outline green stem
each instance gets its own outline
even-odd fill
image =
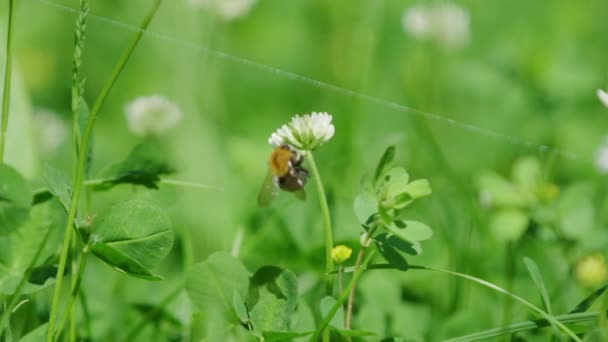
[[[142,36],[160,5],[161,0],[156,0],[153,5],[150,11],[143,21],[130,44],[121,57],[112,72],[108,81],[103,88],[93,107],[90,112],[82,138],[80,152],[78,158],[76,173],[74,180],[72,198],[65,230],[64,231],[64,238],[56,277],[56,281],[47,330],[46,341],[53,342],[53,334],[55,326],[59,300],[68,253],[70,248],[74,222],[81,193],[88,148],[96,117],[112,88]]]
[[[8,21],[7,32],[6,53],[4,77],[2,111],[2,115],[0,123],[0,163],[3,163],[6,140],[6,134],[8,123],[10,100],[10,88],[12,68],[12,47],[14,19],[14,0],[8,0]]]
[[[10,314],[13,310],[19,299],[21,293],[26,283],[29,278],[34,267],[38,261],[47,242],[52,229],[50,227],[45,234],[35,254],[30,262],[27,269],[22,278],[18,284],[12,297],[9,303],[0,317],[0,336],[1,336],[10,316]]]
[[[58,339],[61,334],[63,328],[68,319],[71,318],[73,310],[72,309],[73,305],[78,297],[79,292],[86,265],[88,254],[88,246],[85,246],[78,265],[77,272],[75,275],[75,281],[72,287],[71,295],[69,300],[64,311],[64,313],[55,333],[55,338]]]
[[[333,317],[347,298],[348,298],[351,289],[352,289],[364,270],[365,270],[367,265],[373,257],[375,253],[375,250],[372,250],[367,256],[359,268],[355,270],[352,278],[345,290],[331,308],[327,314],[323,319],[312,336],[309,341],[312,342],[316,342],[320,336],[324,332],[322,331],[327,331],[326,328]]]
[[[558,321],[555,317],[549,314],[543,310],[524,299],[494,284],[482,279],[472,276],[452,271],[437,268],[414,265],[409,265],[407,269],[411,270],[415,269],[422,270],[428,270],[447,274],[459,277],[476,283],[489,288],[510,297],[520,303],[529,308],[533,312],[534,312],[550,323],[555,325],[575,341],[582,342],[582,340],[573,332],[562,323]],[[369,267],[363,266],[359,269],[361,271],[365,269],[395,269],[391,265],[385,264],[379,265],[370,265]],[[346,272],[353,272],[353,268],[348,268],[343,270]]]
[[[505,327],[490,329],[474,333],[464,336],[444,340],[443,342],[468,342],[488,339],[498,337],[507,334],[509,335],[514,333],[551,326],[547,320],[541,319],[543,320],[526,321],[515,323]],[[580,323],[597,320],[600,314],[596,312],[597,313],[578,313],[561,315],[555,316],[555,319],[564,324],[571,324]]]
[[[158,314],[171,302],[180,294],[184,287],[186,283],[182,282],[158,304],[158,305],[150,314],[150,316],[154,316]],[[142,332],[146,325],[152,322],[148,319],[142,318],[138,324],[131,330],[123,340],[125,342],[134,341],[138,335]]]
[[[326,273],[325,288],[326,295],[332,296],[333,292],[333,278],[329,274],[333,268],[333,260],[331,256],[331,251],[333,247],[333,243],[331,221],[327,200],[321,178],[314,158],[311,152],[308,152],[308,158],[313,177],[316,185],[322,216],[324,233]],[[323,342],[330,342],[330,331],[328,329],[323,332]]]
[[[326,294],[331,296],[333,288],[333,278],[329,274],[333,269],[333,261],[331,255],[331,251],[333,247],[333,243],[331,222],[328,204],[321,178],[315,161],[313,155],[309,152],[307,156],[309,161],[311,172],[314,179],[317,190],[322,216],[324,233],[325,247],[326,281]]]

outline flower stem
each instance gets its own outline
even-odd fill
[[[345,290],[331,308],[328,313],[323,319],[312,336],[309,341],[312,342],[316,342],[323,331],[327,331],[326,329],[329,323],[333,317],[347,298],[351,290],[361,275],[363,270],[365,270],[367,265],[371,260],[375,254],[375,250],[373,250],[369,253],[368,253],[361,265],[358,269],[354,271],[353,277],[345,289]]]
[[[353,284],[349,294],[347,308],[345,324],[345,329],[350,331],[351,327],[352,318],[352,314],[356,284]],[[356,260],[355,267],[355,271],[359,269],[365,253],[365,247],[362,247],[359,252]]]
[[[322,216],[324,233],[326,269],[325,290],[327,296],[332,296],[333,292],[333,279],[329,273],[333,268],[333,260],[331,256],[331,251],[333,247],[333,242],[331,220],[325,192],[315,160],[311,152],[308,152],[308,158],[313,177],[316,185]],[[323,342],[330,342],[330,333],[329,329],[323,330]]]
[[[58,339],[65,324],[68,319],[72,314],[73,310],[72,309],[73,305],[78,297],[79,292],[82,281],[83,276],[86,265],[88,254],[88,246],[85,246],[78,265],[77,272],[75,275],[75,281],[72,287],[71,295],[69,300],[67,304],[62,318],[57,328],[57,331],[54,338]]]
[[[8,0],[8,26],[7,31],[6,52],[5,65],[2,107],[2,114],[0,122],[0,163],[3,163],[4,159],[4,153],[6,141],[6,134],[8,122],[10,99],[10,89],[12,66],[12,48],[14,17],[14,0]]]
[[[356,273],[361,267],[361,263],[363,259],[364,254],[370,243],[373,235],[379,224],[373,224],[368,233],[366,233],[365,240],[363,240],[361,244],[361,248],[358,254],[354,268]],[[356,281],[350,290],[347,307],[346,317],[345,324],[345,329],[348,330],[351,328],[352,319],[352,315],[354,300],[356,285]]]
[[[325,283],[326,281],[326,294],[331,296],[333,288],[333,279],[329,274],[333,269],[333,260],[331,256],[331,251],[333,247],[333,243],[331,222],[328,204],[321,178],[315,161],[313,155],[309,152],[307,157],[308,157],[310,167],[317,189],[322,216],[323,226],[324,231],[326,276]]]
[[[153,5],[150,11],[141,24],[133,39],[119,60],[112,72],[108,81],[105,85],[90,112],[82,138],[81,145],[73,187],[73,192],[64,234],[58,268],[56,276],[56,281],[47,330],[46,341],[53,342],[53,334],[55,326],[59,300],[68,253],[70,248],[73,229],[75,219],[82,188],[86,161],[89,144],[96,117],[104,102],[131,55],[160,5],[161,0],[156,0]]]
[[[0,317],[0,336],[2,336],[3,331],[10,315],[14,308],[26,283],[29,278],[34,267],[38,261],[47,242],[52,229],[50,227],[45,234],[40,244],[27,269],[22,278],[18,284],[10,301]]]

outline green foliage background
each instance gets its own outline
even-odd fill
[[[606,183],[593,166],[594,153],[608,131],[608,110],[598,102],[594,90],[608,86],[608,2],[603,0],[571,1],[456,1],[471,13],[471,43],[461,50],[445,50],[428,41],[416,40],[402,31],[401,16],[405,8],[421,1],[385,0],[381,1],[259,0],[248,15],[228,23],[208,12],[190,9],[183,0],[165,1],[100,112],[94,134],[92,176],[101,174],[105,166],[124,159],[140,139],[128,133],[123,106],[137,96],[159,93],[176,101],[185,115],[179,126],[161,139],[177,172],[171,178],[197,182],[224,189],[220,191],[161,186],[159,191],[125,185],[93,196],[92,212],[106,211],[116,202],[132,199],[149,199],[168,210],[177,237],[172,252],[156,271],[167,279],[152,283],[116,272],[91,259],[82,285],[94,317],[93,334],[107,340],[120,337],[142,317],[135,304],[156,304],[176,287],[187,268],[216,251],[230,251],[237,234],[244,234],[239,257],[251,272],[268,263],[287,268],[297,276],[304,299],[320,295],[316,282],[323,271],[322,227],[313,187],[308,186],[309,200],[303,204],[284,194],[267,210],[257,209],[256,197],[267,170],[268,136],[294,114],[325,110],[334,116],[336,136],[315,154],[327,188],[336,240],[357,248],[361,229],[352,208],[362,175],[371,170],[388,144],[397,145],[397,164],[406,167],[412,178],[428,178],[434,193],[408,210],[408,217],[424,222],[435,229],[433,239],[424,242],[424,254],[407,260],[412,264],[435,266],[470,274],[507,287],[505,259],[514,259],[512,290],[540,306],[541,301],[521,259],[526,255],[537,261],[556,313],[566,313],[592,291],[577,284],[571,271],[580,256],[608,248]],[[77,8],[77,0],[17,0],[15,39],[15,75],[6,160],[30,180],[41,179],[45,162],[70,174],[70,138],[52,153],[42,153],[37,138],[35,109],[49,109],[61,114],[69,128],[74,13],[61,6]],[[398,336],[420,340],[437,340],[502,325],[505,299],[498,294],[441,274],[414,271],[385,271],[363,278],[359,287],[354,327],[384,336]],[[583,197],[591,202],[592,220],[575,220],[569,229],[586,231],[585,235],[566,244],[525,235],[515,255],[488,230],[489,211],[480,205],[475,180],[483,170],[492,170],[509,178],[513,162],[524,155],[538,158],[550,180],[563,192],[576,185],[588,188]],[[149,4],[145,1],[93,0],[83,61],[87,101],[94,100]],[[169,314],[188,327],[193,307],[183,292],[168,307]],[[156,333],[151,325],[139,339],[176,336],[178,328],[162,325]],[[532,318],[525,308],[512,304],[511,322]],[[41,299],[19,313],[44,312],[46,303]],[[531,340],[546,340],[547,335],[524,335]],[[0,18],[6,18],[6,6],[0,5]],[[366,95],[336,91],[335,86]],[[51,290],[35,295],[50,298]],[[555,149],[575,155],[569,158]]]

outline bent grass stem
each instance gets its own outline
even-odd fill
[[[53,342],[55,325],[61,288],[69,250],[71,243],[73,228],[82,188],[87,154],[86,152],[79,153],[76,174],[74,178],[73,192],[66,225],[64,232],[64,238],[62,246],[51,308],[46,337],[46,342]],[[143,21],[131,42],[117,63],[90,112],[82,138],[80,151],[84,151],[88,151],[90,141],[95,121],[98,113],[131,55],[158,9],[162,0],[156,0],[151,9]],[[58,335],[62,331],[57,331]]]

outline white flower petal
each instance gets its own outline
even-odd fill
[[[596,93],[598,98],[602,103],[604,106],[608,107],[608,93],[601,89],[597,89],[597,91]]]
[[[292,118],[291,122],[281,127],[269,137],[269,144],[276,146],[284,144],[288,144],[300,150],[312,150],[326,142],[334,135],[335,129],[331,123],[332,117],[327,113],[320,113],[314,112],[310,114],[306,114],[301,116],[297,114]]]

